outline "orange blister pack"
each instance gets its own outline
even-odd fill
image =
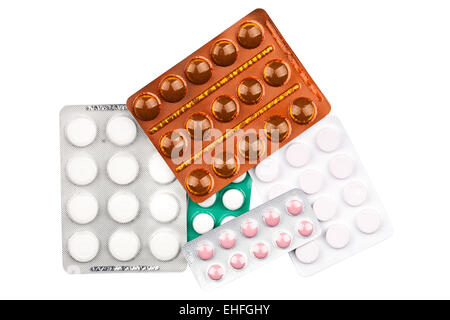
[[[329,113],[330,105],[288,45],[265,11],[258,8],[236,23],[221,34],[134,94],[127,101],[127,107],[170,167],[193,201],[202,202],[243,174],[269,155],[293,139]]]

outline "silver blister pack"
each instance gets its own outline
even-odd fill
[[[129,114],[125,105],[89,105],[87,106],[65,106],[60,113],[61,174],[62,224],[63,266],[68,273],[140,272],[185,271],[186,263],[180,249],[186,241],[186,193],[148,139]]]
[[[320,226],[304,193],[298,189],[294,189],[273,199],[246,213],[212,230],[185,244],[183,248],[183,253],[200,286],[206,288],[213,288],[233,280],[253,270],[282,255],[319,237],[321,233]]]

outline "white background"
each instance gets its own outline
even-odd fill
[[[1,140],[0,175],[0,298],[136,298],[151,299],[192,298],[196,299],[267,298],[307,299],[318,298],[450,298],[450,212],[449,208],[450,156],[450,80],[449,2],[444,1],[218,1],[15,1],[2,1],[0,5],[0,134]],[[59,135],[58,112],[64,104],[124,103],[127,97],[257,7],[266,9],[288,42],[329,100],[334,114],[341,118],[389,213],[395,228],[394,237],[310,278],[300,278],[286,256],[249,275],[212,292],[200,290],[191,272],[164,274],[137,274],[70,276],[63,271],[61,253]]]

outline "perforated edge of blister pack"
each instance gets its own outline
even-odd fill
[[[86,273],[159,272],[173,271],[178,272],[185,270],[186,262],[181,252],[181,247],[186,241],[186,193],[179,183],[175,178],[160,184],[153,179],[149,168],[150,160],[160,156],[130,114],[125,105],[114,105],[87,105],[65,106],[60,113],[61,181],[61,205],[63,261],[64,269],[71,274]],[[139,202],[139,213],[135,219],[127,223],[120,223],[111,218],[107,208],[109,198],[117,192],[129,192],[135,195]],[[107,172],[107,161],[116,154],[131,154],[137,161],[139,165],[137,176],[131,183],[120,185],[113,182]],[[88,193],[94,196],[98,202],[98,213],[93,221],[85,224],[76,223],[68,215],[67,203],[72,196],[79,193]],[[130,260],[119,261],[110,254],[108,242],[112,234],[118,230],[133,231],[140,241],[139,250],[136,256]],[[68,246],[69,238],[77,232],[90,232],[97,236],[99,248],[97,255],[89,262],[80,262],[76,260],[69,254]],[[74,184],[67,175],[66,166],[72,156],[84,155],[94,160],[98,166],[96,177],[90,184],[82,186]],[[72,144],[66,136],[66,127],[70,121],[80,117],[86,117],[92,119],[97,126],[95,139],[89,145],[80,147]],[[121,146],[112,143],[105,131],[109,120],[121,116],[129,118],[136,126],[137,130],[135,140],[128,145]],[[169,194],[175,198],[179,205],[178,215],[172,220],[164,223],[155,219],[150,212],[149,205],[151,198],[164,193]],[[169,232],[179,243],[179,252],[172,258],[165,257],[159,252],[159,261],[150,249],[150,242],[165,235],[165,231]]]
[[[191,269],[200,286],[206,289],[211,289],[232,281],[282,255],[297,247],[307,243],[320,236],[321,232],[320,224],[313,213],[305,194],[300,189],[294,189],[232,220],[185,244],[182,250]],[[279,220],[272,214],[279,213]],[[253,230],[256,224],[257,231]],[[236,262],[232,260],[238,258]]]
[[[250,171],[256,191],[266,200],[281,192],[297,187],[308,193],[307,198],[312,204],[313,209],[319,220],[323,230],[321,237],[291,252],[290,256],[297,270],[301,275],[308,276],[316,273],[386,239],[393,234],[393,230],[385,210],[346,132],[339,119],[334,116],[327,116],[281,149],[259,164],[271,172],[278,172],[277,176],[262,176],[263,171],[257,172],[258,166]],[[297,154],[289,160],[288,156]]]

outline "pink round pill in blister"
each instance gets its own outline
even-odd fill
[[[212,258],[214,254],[214,250],[212,246],[208,243],[200,243],[197,249],[197,253],[200,259],[204,260],[208,260]]]
[[[349,178],[347,177],[351,176],[354,170],[354,165],[353,161],[351,157],[345,154],[339,154],[334,157],[334,158],[329,161],[328,167],[330,172],[335,178],[342,179]]]
[[[222,279],[222,278],[224,274],[224,270],[221,265],[215,264],[211,266],[210,266],[208,270],[208,275],[211,279],[216,281]]]
[[[320,171],[313,169],[307,169],[301,173],[298,179],[299,181],[299,185],[301,190],[308,194],[312,194],[316,193],[320,191],[323,185],[323,179],[324,181],[323,175]]]
[[[254,245],[251,250],[254,256],[259,259],[263,259],[266,258],[269,252],[269,248],[268,245],[262,242],[259,242]]]
[[[244,255],[240,253],[236,253],[232,255],[230,259],[230,264],[234,269],[238,269],[239,270],[245,267],[247,259],[246,259],[245,255]]]
[[[337,249],[341,249],[347,246],[350,240],[350,231],[348,227],[344,225],[338,224],[329,227],[326,232],[325,237],[327,243],[333,248]]]
[[[310,264],[314,262],[319,258],[320,252],[320,248],[316,241],[312,241],[307,244],[300,247],[295,250],[295,255],[300,262],[306,264]]]
[[[266,159],[256,166],[254,171],[256,176],[260,181],[265,182],[271,182],[275,180],[279,175],[279,166],[278,162],[270,158]]]
[[[276,244],[278,247],[283,249],[289,247],[291,243],[292,238],[290,237],[292,236],[285,232],[279,232],[277,235],[275,240]]]
[[[280,220],[280,214],[277,209],[273,208],[270,208],[266,210],[263,215],[263,219],[266,225],[270,227],[273,227],[279,224]]]
[[[250,238],[254,237],[257,234],[258,230],[258,226],[257,222],[251,219],[248,219],[241,224],[241,232],[245,237]]]
[[[344,200],[348,205],[353,206],[359,206],[367,200],[368,194],[367,188],[362,182],[358,181],[352,181],[345,185],[342,191],[342,193]]]
[[[320,197],[315,200],[312,207],[317,218],[321,221],[328,221],[332,219],[336,214],[337,210],[337,204],[335,199],[329,196],[325,195]]]
[[[316,143],[320,150],[324,151],[325,152],[332,152],[336,150],[340,146],[341,142],[341,136],[339,132],[335,129],[330,127],[328,127],[321,129],[318,133],[316,137]]]
[[[293,200],[289,200],[286,204],[286,209],[290,215],[297,215],[301,213],[303,209],[303,205],[301,201],[296,199],[291,199]]]
[[[311,235],[313,233],[314,229],[313,225],[310,221],[304,220],[300,222],[298,226],[298,233],[302,236],[307,237]]]
[[[236,238],[234,232],[230,230],[226,230],[222,232],[219,237],[219,242],[222,248],[226,249],[230,249],[233,248],[236,242]]]
[[[367,234],[371,234],[376,232],[380,227],[381,223],[381,218],[379,214],[375,209],[371,208],[366,208],[358,212],[355,216],[355,221],[358,229],[362,232]]]
[[[308,163],[310,159],[311,155],[311,150],[309,146],[305,144],[301,143],[296,143],[289,146],[286,151],[285,154],[287,162],[293,167],[301,167]]]

